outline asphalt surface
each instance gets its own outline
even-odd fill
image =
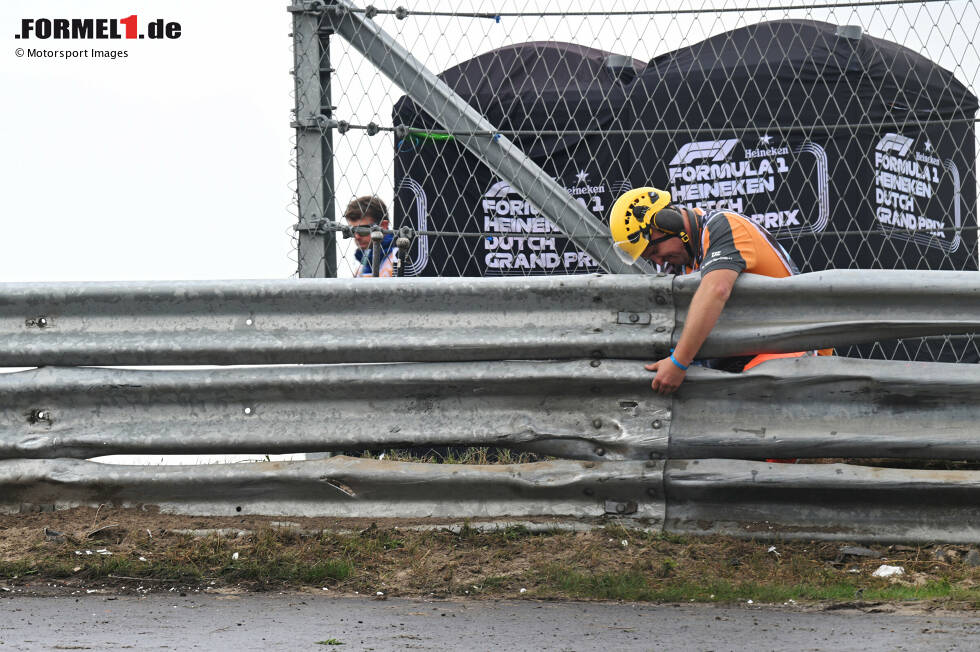
[[[980,644],[980,616],[969,613],[870,613],[857,610],[811,611],[760,606],[649,605],[605,603],[543,603],[532,601],[433,601],[398,599],[335,598],[313,594],[264,594],[214,595],[176,593],[141,597],[93,595],[41,597],[0,596],[0,650],[114,649],[309,650],[597,650],[864,650],[976,650]]]

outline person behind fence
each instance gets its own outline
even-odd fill
[[[373,241],[370,233],[355,232],[353,236],[358,249],[354,253],[358,266],[353,277],[393,277],[398,250],[394,245],[394,234],[384,234],[380,241],[380,263],[376,274],[373,268],[374,260]],[[376,225],[382,229],[389,229],[389,216],[386,204],[376,195],[365,195],[354,199],[349,203],[344,213],[344,217],[350,227],[372,227]]]
[[[631,263],[642,257],[668,271],[681,274],[701,271],[701,282],[692,300],[680,339],[668,357],[647,365],[646,369],[657,372],[651,387],[662,395],[674,392],[685,379],[687,369],[695,360],[699,350],[714,327],[740,274],[750,273],[779,278],[799,274],[798,269],[785,250],[767,230],[740,214],[719,210],[707,212],[699,208],[688,208],[672,203],[669,192],[650,187],[631,189],[617,199],[610,214],[610,229],[614,242]],[[800,352],[697,361],[705,366],[736,372],[743,371],[769,359],[784,357],[800,357],[811,352]],[[819,351],[823,355],[830,355],[832,350]]]

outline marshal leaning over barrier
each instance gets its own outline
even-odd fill
[[[0,323],[8,324],[0,361],[44,367],[0,377],[4,426],[0,436],[0,506],[5,512],[84,505],[155,506],[174,513],[450,517],[630,517],[647,528],[763,536],[921,541],[974,541],[979,471],[926,471],[815,464],[783,465],[752,461],[769,457],[978,458],[977,412],[980,366],[810,357],[770,361],[740,375],[697,367],[670,399],[652,394],[637,355],[663,355],[679,336],[697,279],[667,276],[585,276],[562,279],[393,279],[364,291],[362,280],[303,280],[254,283],[1,285]],[[750,275],[741,279],[701,354],[718,357],[850,345],[892,333],[913,336],[976,331],[980,320],[980,288],[967,272],[834,272],[770,279]],[[255,453],[392,448],[426,444],[504,446],[575,460],[472,468],[345,458],[268,464],[192,467],[123,467],[70,459],[117,453]],[[175,371],[100,369],[62,365],[229,363],[279,364],[303,361],[324,365]],[[343,308],[374,316],[385,345],[333,333],[332,323],[349,323]]]
[[[425,576],[424,595],[439,581],[451,595],[508,583],[499,578],[463,584],[453,575],[457,545],[489,530],[497,543],[519,539],[541,559],[561,556],[560,545],[529,542],[533,533],[561,531],[587,539],[596,559],[607,560],[640,540],[646,552],[697,535],[732,537],[714,571],[765,577],[783,545],[826,552],[830,541],[915,545],[980,546],[980,278],[977,233],[977,4],[958,0],[740,7],[707,1],[643,4],[623,11],[565,10],[508,0],[492,6],[434,0],[405,7],[359,7],[349,0],[292,0],[296,199],[292,224],[298,277],[286,280],[0,284],[0,365],[28,369],[0,375],[0,508],[5,526],[32,535],[29,553],[56,548],[61,557],[43,572],[141,578],[154,535],[174,546],[153,580],[213,581],[199,566],[239,578],[345,582],[368,545],[378,578],[401,572],[387,556]],[[749,595],[703,582],[643,593],[675,572],[676,560],[636,556],[643,591],[584,591],[585,574],[545,565],[534,577],[565,586],[563,596],[686,600]],[[270,454],[320,454],[316,459],[187,465],[113,464],[103,456]],[[127,510],[136,525],[125,531],[126,558],[84,546],[112,529],[99,518]],[[858,600],[861,590],[837,577],[853,557],[882,555],[849,546],[835,561],[806,567]],[[414,459],[405,449],[480,450],[459,464]],[[221,536],[259,523],[275,524],[239,550]],[[451,535],[445,564],[432,568],[419,548]],[[0,558],[9,576],[39,573],[36,563]],[[90,517],[92,525],[62,533],[52,525]],[[955,590],[967,595],[978,578],[965,572]],[[383,456],[328,456],[323,451],[383,452]],[[599,588],[628,583],[619,575],[598,577]],[[269,552],[288,539],[303,553]],[[176,525],[150,531],[147,517]]]

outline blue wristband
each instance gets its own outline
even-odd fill
[[[669,358],[677,367],[685,371],[689,369],[689,365],[683,365],[677,360],[672,351]]]

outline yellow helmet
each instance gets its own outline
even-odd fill
[[[669,192],[651,187],[643,187],[627,191],[616,200],[612,208],[609,221],[610,232],[616,245],[635,262],[651,242],[651,229],[661,230],[656,224],[655,215],[671,203],[671,197]]]

